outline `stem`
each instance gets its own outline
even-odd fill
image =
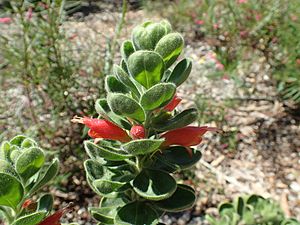
[[[30,86],[27,80],[28,76],[30,78],[29,60],[29,56],[28,52],[29,46],[27,39],[27,28],[28,30],[26,23],[24,19],[23,4],[24,1],[22,1],[22,5],[18,9],[18,14],[19,12],[22,27],[22,31],[23,33],[22,38],[24,50],[23,61],[24,59],[23,74],[23,85],[25,89],[25,93],[27,98],[29,102],[29,108],[31,116],[32,119],[35,124],[38,125],[38,120],[32,104],[32,99],[30,95]]]
[[[110,73],[111,69],[112,69],[113,61],[115,56],[115,52],[117,41],[117,39],[119,39],[123,26],[125,22],[125,18],[127,11],[127,0],[123,0],[122,7],[122,13],[118,23],[117,22],[116,30],[115,34],[111,43],[112,44],[108,43],[108,50],[106,54],[107,54],[104,71],[105,74]]]

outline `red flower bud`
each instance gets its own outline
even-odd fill
[[[26,199],[22,205],[22,208],[26,209],[24,208],[26,208],[34,202],[30,199],[27,199],[27,201]]]
[[[175,94],[173,98],[164,108],[165,110],[170,112],[174,110],[178,104],[183,100]]]
[[[72,122],[85,124],[86,126],[90,128],[88,135],[92,138],[100,138],[112,140],[117,140],[123,142],[127,142],[131,140],[126,131],[111,122],[107,120],[93,118],[83,117],[85,118],[75,117],[72,121]]]
[[[177,145],[188,147],[190,146],[194,146],[200,144],[202,140],[202,136],[208,131],[217,131],[217,128],[209,127],[205,126],[201,127],[192,126],[188,126],[188,127],[181,128],[169,131],[162,135],[162,138],[165,138],[164,146]]]
[[[145,128],[141,125],[136,125],[132,127],[130,131],[130,134],[133,139],[141,139],[145,138]]]
[[[64,208],[59,210],[52,215],[49,216],[40,223],[37,225],[61,225],[61,223],[59,221],[63,215],[69,211],[70,211],[70,205]]]

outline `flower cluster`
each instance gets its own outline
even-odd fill
[[[196,197],[193,189],[189,186],[177,183],[172,174],[191,167],[201,158],[201,153],[193,147],[201,143],[203,135],[208,131],[213,131],[217,129],[205,126],[199,127],[189,125],[197,120],[198,114],[197,110],[193,108],[180,111],[176,108],[182,99],[176,95],[177,89],[188,77],[193,66],[189,59],[184,58],[176,62],[183,49],[184,41],[180,34],[172,31],[171,25],[166,21],[155,23],[149,21],[133,29],[132,39],[124,42],[121,47],[122,60],[119,65],[114,65],[114,75],[107,75],[105,82],[107,97],[96,101],[95,108],[99,116],[98,118],[80,117],[74,117],[72,122],[84,124],[88,129],[88,134],[91,139],[84,142],[85,149],[90,158],[84,163],[88,183],[95,192],[103,197],[99,207],[90,208],[91,213],[98,222],[108,224],[157,224],[160,216],[165,212],[175,212],[184,210],[193,206]],[[172,65],[177,62],[174,67]]]

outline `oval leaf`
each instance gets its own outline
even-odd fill
[[[117,213],[117,208],[111,207],[102,207],[100,208],[90,208],[91,215],[98,221],[103,223],[106,224],[114,224],[114,219]]]
[[[137,96],[140,96],[140,93],[138,89],[129,76],[120,66],[116,65],[114,65],[113,70],[115,76],[125,85]],[[127,65],[126,66],[127,68]]]
[[[108,120],[125,129],[130,130],[131,128],[131,127],[130,123],[126,121],[126,120],[112,112],[108,104],[106,99],[98,99],[95,104],[95,108],[98,114],[102,116],[104,118]]]
[[[153,128],[156,130],[160,131],[164,131],[171,130],[184,127],[192,123],[197,120],[199,113],[198,115],[198,110],[194,108],[193,108],[182,111],[181,113],[180,113],[169,119],[166,119],[162,118],[161,120],[155,119],[154,120],[152,124]]]
[[[46,172],[44,173],[40,176],[39,177],[37,181],[31,189],[30,192],[31,194],[35,192],[41,188],[45,185],[57,175],[59,168],[59,163],[58,159],[54,159],[50,165],[46,168]]]
[[[133,43],[129,40],[127,40],[123,42],[121,46],[121,55],[124,60],[127,61],[130,55],[135,51],[133,45]]]
[[[40,211],[30,214],[26,215],[17,219],[12,225],[35,225],[39,223],[43,220],[46,215],[46,212],[44,211]]]
[[[128,68],[130,73],[133,78],[141,84],[147,89],[160,82],[164,72],[164,68],[165,68],[164,62],[161,56],[155,52],[149,51],[137,51],[130,56],[128,60]]]
[[[50,213],[53,207],[54,200],[52,195],[50,194],[44,194],[43,197],[42,195],[38,201],[38,211],[46,211],[48,216],[49,212]]]
[[[103,177],[104,173],[103,167],[98,161],[89,159],[84,162],[84,167],[88,177],[93,181],[94,180],[99,179]]]
[[[8,162],[4,160],[0,159],[0,171],[1,173],[5,173],[14,177],[18,180],[20,179],[13,166]]]
[[[125,85],[114,76],[112,75],[107,75],[105,79],[105,88],[107,92],[125,93],[128,93],[129,91]]]
[[[174,168],[181,169],[185,169],[189,168],[199,161],[200,160],[202,155],[200,151],[193,149],[189,149],[188,151],[185,147],[179,146],[176,146],[163,150],[162,154],[158,152],[155,156],[159,161],[165,164]]]
[[[9,142],[5,141],[3,142],[2,143],[0,149],[0,159],[6,160],[10,160],[10,156],[11,146]]]
[[[16,170],[25,182],[32,176],[39,171],[42,166],[43,166],[45,161],[45,157],[43,152],[40,148],[33,147],[24,151],[18,158],[15,165],[16,169]]]
[[[109,93],[108,98],[108,103],[112,111],[116,114],[121,116],[125,116],[138,121],[142,123],[145,119],[145,113],[143,109],[138,102],[137,102],[133,99],[123,94],[113,93]]]
[[[192,61],[189,59],[183,59],[177,64],[170,75],[167,79],[167,80],[165,81],[174,83],[176,86],[180,86],[189,76],[192,69]]]
[[[0,172],[0,205],[7,206],[12,208],[15,209],[23,197],[24,191],[23,187],[19,181],[14,177],[8,174]]]
[[[84,144],[85,149],[87,153],[91,158],[96,159],[103,158],[107,160],[116,161],[121,161],[128,158],[132,157],[132,155],[130,155],[126,152],[115,148],[106,146],[104,147],[97,145],[90,141],[85,141]]]
[[[131,183],[132,186],[136,193],[144,198],[151,200],[157,201],[168,198],[175,192],[177,186],[176,183],[175,179],[167,173],[162,171],[149,169],[144,169]]]
[[[155,206],[160,209],[163,210],[170,212],[179,212],[190,208],[194,205],[196,198],[195,193],[193,189],[186,185],[178,184],[175,193],[169,198],[161,201],[155,202],[154,203]]]
[[[144,202],[136,202],[138,201],[127,204],[120,209],[119,209],[115,218],[115,224],[122,225],[156,225],[158,222],[159,215],[158,214],[151,206]]]
[[[105,180],[106,179],[97,179],[92,182],[93,187],[97,190],[97,192],[104,196],[106,196],[114,192],[117,192],[126,182],[113,181],[109,179]]]
[[[176,87],[174,84],[170,83],[163,83],[155,85],[149,89],[142,95],[140,103],[144,108],[146,110],[153,110],[164,106],[169,102],[171,101],[176,91]]]
[[[164,139],[159,139],[155,140],[149,139],[141,139],[137,140],[134,140],[125,144],[123,144],[121,148],[130,154],[135,156],[138,155],[145,155],[153,152],[157,150],[164,141]]]
[[[155,52],[159,53],[163,59],[164,63],[165,61],[166,68],[169,68],[176,60],[181,53],[184,43],[183,37],[178,33],[170,33],[163,37],[157,44],[155,48]]]
[[[155,23],[148,21],[146,22],[145,22],[141,25],[134,28],[132,34],[132,39],[136,50],[153,50],[155,47],[158,41],[165,35],[170,32],[171,28],[171,25],[166,21],[164,21],[160,23]]]

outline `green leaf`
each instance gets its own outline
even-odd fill
[[[117,208],[113,207],[105,207],[97,208],[91,207],[90,210],[91,214],[96,220],[105,224],[114,224],[114,219],[117,213]]]
[[[168,82],[172,82],[173,83],[177,85],[175,86],[180,86],[189,76],[192,69],[192,61],[189,59],[183,59],[177,64],[170,75],[167,79],[166,81]]]
[[[130,55],[135,51],[133,45],[133,43],[129,40],[127,40],[123,42],[121,46],[121,55],[124,60],[127,61]]]
[[[129,91],[125,85],[114,76],[112,75],[107,75],[105,79],[105,87],[107,92],[125,93],[128,93]]]
[[[226,215],[227,215],[231,214],[235,212],[234,206],[230,203],[224,203],[220,205],[219,208],[219,212],[221,216]]]
[[[129,75],[119,66],[118,65],[114,65],[113,70],[115,76],[125,85],[137,96],[140,96],[140,93],[137,87],[131,79]]]
[[[96,192],[102,195],[107,195],[117,191],[125,184],[133,179],[133,175],[132,175],[128,164],[112,167],[106,167],[102,165],[98,161],[92,160],[86,160],[84,164],[85,170],[86,171],[88,180],[89,180],[92,187]]]
[[[38,211],[46,211],[48,216],[49,212],[50,213],[53,207],[54,200],[52,195],[50,194],[46,194],[42,195],[38,201]]]
[[[125,144],[124,144],[120,147],[125,151],[132,155],[136,156],[137,155],[145,155],[153,152],[157,150],[164,141],[164,139],[158,139],[154,140],[150,139],[140,139],[138,140],[134,140]]]
[[[34,193],[45,185],[57,175],[59,168],[59,163],[58,159],[54,159],[50,165],[46,168],[45,172],[40,174],[37,181],[31,189],[30,192],[32,194]]]
[[[93,187],[97,190],[97,192],[104,196],[106,196],[114,192],[117,192],[122,186],[126,184],[126,182],[113,181],[109,179],[105,179],[101,178],[103,179],[98,179],[93,181],[92,183]]]
[[[164,131],[171,130],[184,127],[192,123],[197,120],[199,113],[198,115],[198,110],[194,108],[193,108],[182,111],[181,113],[180,113],[169,119],[161,118],[163,119],[154,119],[152,125],[155,130],[160,131]]]
[[[10,144],[13,145],[17,145],[15,146],[21,147],[22,142],[27,138],[26,136],[22,135],[18,135],[16,136],[10,140]]]
[[[125,129],[130,130],[131,128],[131,124],[127,121],[121,117],[112,112],[108,104],[106,99],[98,99],[95,104],[95,108],[98,114],[102,116],[104,118],[112,122]]]
[[[149,205],[145,202],[140,202],[136,201],[128,204],[119,209],[115,218],[115,224],[122,225],[156,225],[158,222],[159,216],[155,210]]]
[[[16,169],[16,170],[25,182],[32,176],[39,171],[42,166],[43,166],[45,161],[45,157],[43,152],[40,148],[33,147],[24,151],[18,158],[15,165]]]
[[[121,161],[128,158],[132,157],[132,155],[131,155],[126,152],[119,149],[107,146],[103,147],[99,145],[97,145],[90,141],[85,141],[84,144],[85,149],[87,153],[91,158],[96,159],[103,158],[107,160],[114,161]]]
[[[144,93],[141,98],[140,102],[142,106],[146,110],[153,110],[164,106],[171,101],[176,91],[176,87],[174,84],[170,83],[161,83],[153,86]]]
[[[146,21],[148,22],[145,22],[141,25],[134,28],[132,34],[132,38],[134,46],[136,50],[153,50],[155,47],[158,41],[165,35],[171,31],[171,25],[166,21],[164,21],[160,23],[154,23],[150,21]]]
[[[26,215],[19,218],[11,224],[14,225],[36,225],[42,221],[46,215],[46,212],[44,211],[40,211],[30,214]]]
[[[20,178],[16,172],[13,166],[8,162],[4,160],[0,159],[0,171],[1,173],[5,173],[14,177],[19,180],[20,180]]]
[[[32,147],[37,146],[37,143],[32,139],[27,137],[27,138],[23,140],[21,144],[21,148],[28,148]]]
[[[148,89],[154,85],[160,82],[164,72],[165,67],[164,62],[161,56],[155,52],[149,51],[138,51],[136,52],[135,52],[129,57],[128,62],[128,68],[130,73],[133,78],[146,88]]]
[[[132,186],[136,193],[142,197],[151,200],[157,201],[168,198],[175,192],[177,186],[176,183],[175,179],[167,173],[162,171],[149,169],[145,169],[140,172],[140,173],[131,183]]]
[[[17,205],[19,204],[23,197],[24,191],[22,184],[15,177],[5,173],[1,172],[0,173],[0,205],[7,206],[12,207],[10,208],[16,209]]]
[[[181,146],[174,146],[169,148],[162,151],[162,153],[158,152],[155,156],[160,163],[164,164],[173,168],[181,169],[181,170],[190,168],[192,166],[197,163],[200,159],[202,155],[200,151],[194,149],[190,149],[189,153],[186,148]],[[164,167],[163,167],[159,169],[164,169]]]
[[[13,163],[14,164],[15,164],[19,157],[22,155],[23,151],[18,148],[19,147],[13,146],[12,149],[15,148],[15,150],[12,150],[10,154],[10,159]]]
[[[161,201],[155,202],[152,203],[158,208],[169,212],[179,212],[190,208],[194,205],[196,198],[194,190],[190,187],[186,185],[180,184],[178,184],[175,193],[169,198]]]
[[[10,160],[10,156],[11,146],[9,142],[5,141],[3,142],[2,143],[0,149],[0,159],[6,160]]]
[[[98,161],[90,159],[89,159],[84,162],[84,166],[87,176],[93,181],[97,179],[99,179],[103,177],[104,175],[104,170],[102,165]]]
[[[125,116],[138,121],[142,123],[145,119],[145,113],[143,109],[138,102],[137,102],[133,99],[123,94],[115,93],[109,93],[108,96],[108,103],[112,111],[116,114],[121,116]]]
[[[164,63],[165,61],[166,68],[169,68],[176,60],[181,53],[182,50],[184,45],[184,41],[182,36],[178,33],[170,33],[163,37],[157,44],[155,48],[155,52],[159,53],[163,59]]]
[[[100,207],[115,207],[115,208],[124,206],[126,204],[131,200],[127,199],[126,195],[125,195],[121,193],[115,198],[107,198],[105,197],[101,198]]]

